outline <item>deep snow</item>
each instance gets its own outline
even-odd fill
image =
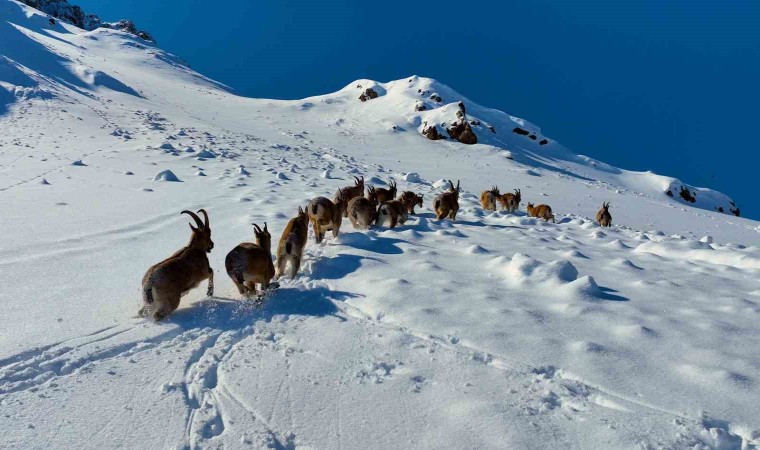
[[[687,448],[748,449],[760,445],[760,324],[760,224],[709,209],[730,202],[724,194],[700,189],[695,207],[663,191],[682,182],[650,173],[627,172],[571,153],[527,121],[476,105],[438,81],[415,76],[387,83],[359,80],[334,93],[292,102],[243,98],[185,67],[178,58],[126,33],[104,29],[86,32],[48,18],[11,0],[0,0],[0,195],[5,213],[0,241],[0,267],[6,281],[0,297],[0,447],[157,448],[236,447],[311,448]],[[402,228],[354,231],[346,220],[340,237],[317,247],[311,239],[301,273],[270,296],[262,309],[242,299],[224,271],[225,252],[253,236],[251,222],[268,222],[275,244],[287,220],[310,199],[351,183],[356,174],[378,187],[394,178],[400,189],[424,193],[424,205]],[[187,242],[189,231],[181,209],[208,209],[216,247],[209,257],[216,274],[216,296],[205,299],[205,284],[183,298],[179,311],[160,324],[136,318],[143,271]],[[421,135],[423,126],[453,122],[461,99],[480,143],[469,146],[450,140],[430,141]],[[446,179],[462,180],[461,209],[456,222],[435,222],[430,206]],[[490,185],[522,190],[523,204],[516,214],[482,211],[476,199]],[[557,225],[525,217],[525,203],[550,203],[557,216]],[[591,220],[603,201],[611,201],[614,227],[603,230]],[[379,97],[360,103],[358,96],[371,86]],[[515,126],[536,134],[536,140],[511,132]]]

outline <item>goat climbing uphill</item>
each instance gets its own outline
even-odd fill
[[[185,246],[166,259],[150,267],[145,274],[142,280],[143,306],[138,313],[141,317],[152,317],[156,320],[161,320],[177,309],[180,302],[180,298],[192,289],[196,287],[204,280],[208,280],[207,296],[212,296],[214,290],[213,271],[210,266],[207,255],[213,249],[214,245],[212,241],[208,215],[204,209],[197,211],[204,216],[205,223],[194,213],[185,209],[180,214],[188,214],[194,219],[196,226],[189,224],[192,232],[190,242]]]

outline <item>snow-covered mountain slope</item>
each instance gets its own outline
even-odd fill
[[[76,5],[69,4],[67,0],[22,0],[21,2],[29,6],[49,15],[48,21],[53,25],[56,19],[61,20],[67,23],[89,31],[99,28],[104,28],[115,29],[129,33],[148,41],[154,41],[151,35],[145,31],[137,29],[134,23],[130,20],[123,19],[116,22],[104,22],[97,15],[90,13],[85,13],[82,8]]]
[[[79,30],[11,0],[0,0],[0,192],[4,213],[0,245],[0,270],[5,281],[0,297],[0,447],[155,448],[255,447],[372,448],[756,448],[760,442],[760,376],[760,234],[757,222],[710,210],[730,201],[716,191],[697,190],[697,208],[679,197],[681,182],[658,175],[625,171],[571,153],[526,121],[475,104],[439,82],[416,76],[383,84],[361,79],[334,93],[292,102],[244,98],[187,68],[181,60],[132,35],[111,29]],[[300,275],[283,283],[261,309],[242,299],[224,272],[224,255],[239,242],[252,239],[251,223],[267,222],[276,242],[287,220],[310,199],[351,183],[355,174],[380,187],[389,180],[424,195],[424,206],[401,228],[356,231],[346,222],[338,239],[317,247],[310,239]],[[180,308],[162,324],[138,319],[140,279],[147,268],[185,244],[190,235],[181,209],[208,209],[216,249],[208,256],[216,273],[216,295],[204,298],[204,285],[184,297]],[[476,199],[490,185],[522,190],[523,204],[516,214],[482,211]],[[442,179],[462,180],[461,209],[456,222],[435,222],[429,205],[446,186]],[[442,137],[459,120],[460,100],[478,144],[466,145],[452,139],[430,140],[421,133],[433,126]],[[525,217],[526,202],[551,204],[557,216],[557,225]],[[602,230],[591,220],[603,201],[611,201],[614,227]],[[378,97],[359,101],[370,87]]]

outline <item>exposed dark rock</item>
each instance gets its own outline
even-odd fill
[[[493,133],[497,133],[496,132],[495,128],[491,125],[488,125],[488,129]]]
[[[451,127],[447,128],[447,131],[452,138],[462,143],[469,145],[475,144],[478,142],[477,137],[473,131],[470,125],[467,121],[461,120],[451,125]]]
[[[443,99],[437,94],[432,94],[430,97],[430,99],[438,103],[443,102]]]
[[[539,145],[544,145],[548,144],[549,141],[546,139],[542,139],[539,143]]]
[[[691,203],[697,202],[696,201],[696,196],[695,198],[696,193],[692,194],[686,187],[682,186],[681,185],[680,195],[683,199]]]
[[[365,91],[359,98],[362,102],[364,102],[368,100],[377,98],[378,94],[375,90],[371,88],[367,88]]]
[[[732,206],[732,208],[730,208],[730,212],[734,215],[738,217],[740,217],[740,210],[733,201],[729,201]]]
[[[137,30],[133,22],[128,20],[121,20],[117,22],[103,22],[96,14],[88,14],[83,11],[81,7],[69,4],[66,0],[20,0],[25,4],[31,7],[39,10],[51,16],[50,21],[51,25],[55,24],[54,18],[69,23],[85,30],[90,31],[99,28],[115,29],[129,33],[148,41],[155,42],[151,35],[144,31]]]
[[[535,141],[536,139],[537,141],[537,136],[533,134],[532,133],[529,137],[530,139]]]
[[[417,103],[415,106],[415,111],[423,111],[427,110],[427,108],[424,103]]]
[[[670,189],[666,191],[665,194],[670,197],[673,197],[674,195],[672,191],[672,189],[671,191]]]
[[[471,125],[476,126],[480,126],[481,124],[481,122],[479,120],[475,119],[476,120],[471,120],[469,121]]]
[[[718,206],[717,208],[716,206],[716,210],[719,212],[724,213],[724,210],[722,206]]]
[[[530,132],[521,128],[517,127],[515,127],[512,131],[517,134],[520,135],[526,136],[530,134]]]
[[[436,140],[445,139],[445,137],[439,133],[436,126],[432,126],[428,127],[426,121],[423,125],[423,129],[422,134],[426,136],[428,139],[432,140]]]

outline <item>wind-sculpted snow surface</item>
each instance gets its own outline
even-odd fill
[[[0,34],[0,85],[14,96],[0,108],[0,198],[4,212],[0,246],[0,271],[6,281],[0,294],[0,448],[699,448],[750,450],[760,445],[760,326],[760,229],[755,221],[703,209],[663,194],[658,176],[627,172],[575,156],[526,121],[479,106],[434,80],[414,77],[383,84],[361,79],[336,93],[297,101],[245,99],[191,71],[172,56],[112,29],[85,33],[72,27],[46,28],[45,17],[13,1],[0,0],[0,33],[11,33],[15,47]],[[274,241],[300,205],[350,184],[360,175],[370,184],[386,188],[390,180],[423,196],[423,206],[403,226],[357,231],[345,220],[339,237],[316,246],[311,230],[299,276],[282,282],[261,307],[242,299],[224,272],[224,255],[238,243],[254,239],[251,224],[267,222]],[[208,257],[216,273],[214,298],[197,289],[183,298],[179,309],[161,324],[137,318],[141,278],[147,268],[185,245],[191,234],[181,210],[204,207],[209,213],[215,247]],[[421,134],[423,121],[444,128],[459,119],[460,99],[479,143],[470,146],[450,138],[432,141]],[[515,214],[481,210],[478,194],[496,183],[506,192],[521,188],[523,203]],[[461,180],[460,209],[455,222],[433,220],[432,199],[448,187],[447,179]],[[526,202],[551,204],[557,224],[526,216]],[[591,219],[604,201],[610,201],[613,227],[601,228]],[[369,87],[378,96],[359,101]]]

